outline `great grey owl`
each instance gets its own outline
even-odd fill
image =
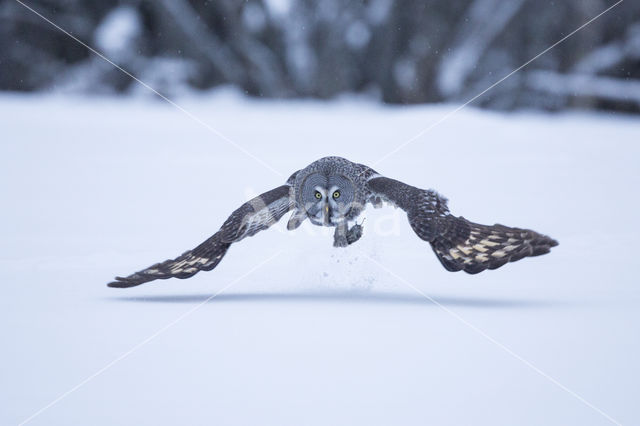
[[[419,237],[429,243],[443,266],[450,271],[463,271],[473,274],[530,256],[542,255],[558,244],[554,239],[531,230],[508,227],[498,224],[491,226],[477,224],[451,214],[447,208],[447,199],[432,190],[423,190],[383,176],[371,168],[339,157],[325,157],[294,173],[285,184],[262,194],[247,202],[234,211],[215,234],[195,248],[174,259],[161,262],[126,277],[118,277],[108,286],[121,288],[136,286],[156,279],[187,278],[202,270],[208,271],[216,267],[232,244],[268,228],[290,211],[294,210],[286,226],[290,230],[296,229],[307,217],[314,225],[335,227],[334,246],[344,247],[357,241],[361,236],[363,227],[354,223],[368,202],[377,208],[386,202],[405,211],[412,228]]]

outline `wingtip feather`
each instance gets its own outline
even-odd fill
[[[116,281],[114,281],[107,283],[107,286],[113,288],[127,288],[135,286],[136,286],[143,283],[139,282],[136,282],[120,277],[115,277]]]

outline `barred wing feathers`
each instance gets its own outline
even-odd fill
[[[293,208],[293,202],[290,196],[290,186],[286,184],[262,194],[246,203],[232,213],[222,226],[219,231],[195,248],[184,253],[179,257],[161,262],[125,277],[116,277],[115,281],[108,283],[109,287],[123,288],[135,286],[158,279],[178,278],[182,279],[191,277],[200,271],[208,271],[216,267],[226,253],[230,245],[269,227],[275,223],[285,214]]]
[[[451,216],[449,230],[438,235],[431,242],[432,247],[443,266],[450,271],[458,271],[463,270],[468,273],[475,274],[487,269],[496,269],[509,262],[513,262],[526,257],[536,256],[549,253],[550,248],[559,245],[554,239],[531,230],[509,227],[498,224],[491,226],[478,224],[468,221],[464,218]]]
[[[542,255],[549,252],[550,248],[559,245],[554,239],[531,230],[509,227],[498,224],[491,226],[473,223],[462,217],[455,217],[449,212],[446,199],[434,191],[420,189],[389,178],[377,176],[370,179],[367,185],[372,199],[378,197],[406,211],[411,227],[420,238],[430,243],[436,255],[444,267],[450,271],[464,271],[471,274],[475,274],[487,269],[495,269],[507,263],[519,260],[525,257]]]

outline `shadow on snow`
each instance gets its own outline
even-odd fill
[[[209,303],[238,303],[249,302],[272,303],[320,303],[353,303],[403,305],[425,305],[436,306],[432,301],[419,294],[380,292],[314,292],[276,292],[254,293],[223,293],[214,297],[210,294],[168,295],[125,296],[108,298],[108,300],[120,302],[149,303],[177,303],[192,304],[205,302],[210,298]],[[490,299],[486,298],[438,296],[430,295],[436,302],[444,306],[453,306],[475,308],[543,308],[557,306],[561,302],[540,300]]]

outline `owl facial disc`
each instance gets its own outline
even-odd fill
[[[350,210],[354,195],[353,183],[346,177],[342,175],[325,173],[311,173],[305,180],[302,186],[301,196],[306,213],[313,224],[323,226],[335,226],[344,221]]]

